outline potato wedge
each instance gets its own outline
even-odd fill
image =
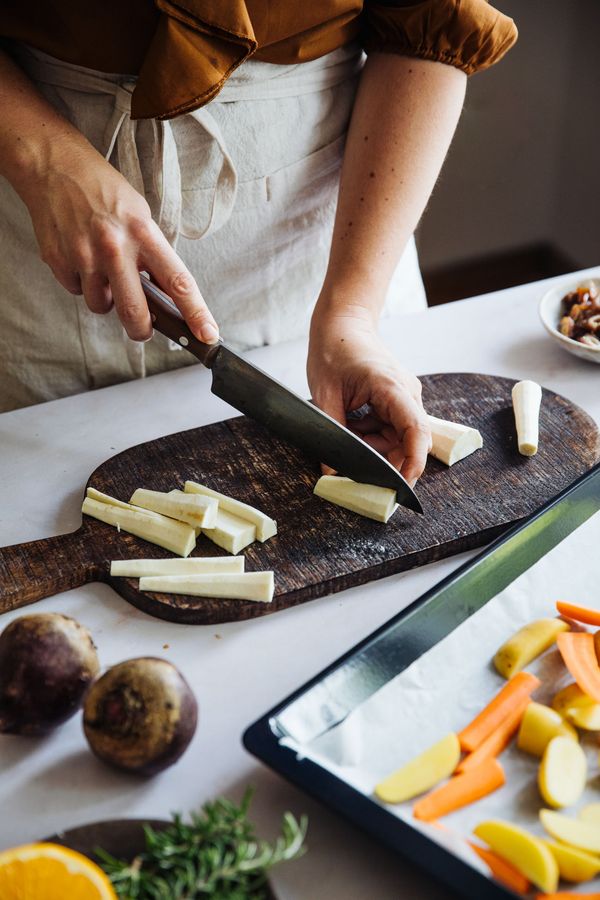
[[[479,824],[474,830],[474,834],[489,845],[491,849],[510,863],[536,886],[546,892],[556,891],[559,875],[558,865],[552,853],[542,840],[519,826],[500,820],[489,820]]]
[[[594,824],[600,825],[600,802],[591,803],[580,809],[577,815],[580,820]]]
[[[547,832],[555,839],[570,846],[592,853],[600,854],[600,824],[593,822],[573,818],[549,809],[541,809],[539,815],[541,823]]]
[[[437,743],[433,745],[376,785],[374,792],[377,797],[384,802],[392,804],[399,803],[412,798],[428,790],[445,778],[449,777],[454,770],[460,758],[460,745],[456,733],[450,733]]]
[[[567,721],[580,728],[591,731],[600,731],[600,704],[584,693],[576,683],[572,683],[564,688],[555,695],[551,704]]]
[[[579,883],[591,880],[600,872],[600,857],[555,841],[544,839],[544,842],[548,847],[555,858],[559,868],[560,877],[567,881],[574,883]]]
[[[533,755],[541,757],[548,743],[557,736],[567,737],[577,742],[579,737],[573,726],[566,722],[558,712],[545,705],[532,701],[526,708],[519,730],[517,738],[517,744],[518,748]]]
[[[587,762],[585,754],[578,742],[574,741],[570,737],[558,736],[553,738],[546,746],[538,771],[538,785],[542,796],[546,803],[555,808],[561,808],[573,805],[579,800],[585,788],[587,773]]]
[[[514,634],[499,648],[494,657],[494,664],[497,671],[504,677],[509,679],[522,669],[554,643],[558,634],[569,629],[569,625],[560,619],[552,618],[544,618],[529,623],[521,628]]]

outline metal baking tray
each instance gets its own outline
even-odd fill
[[[474,900],[512,898],[518,895],[489,878],[371,798],[308,758],[302,758],[285,744],[287,735],[301,731],[307,741],[339,725],[353,710],[468,619],[585,522],[600,511],[600,463],[554,499],[411,604],[251,725],[242,736],[245,747],[254,755],[302,789],[348,819],[464,897]]]

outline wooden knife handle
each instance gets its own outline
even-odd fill
[[[219,349],[221,343],[211,344],[206,344],[197,339],[190,330],[183,317],[171,299],[162,291],[144,274],[140,272],[140,279],[148,304],[154,329],[158,331],[193,354],[209,369]]]
[[[89,537],[84,537],[82,529],[78,531],[45,539],[0,548],[0,614],[35,602],[45,597],[80,586],[89,582],[103,579],[100,564],[89,556]]]

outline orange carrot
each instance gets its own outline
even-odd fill
[[[496,759],[488,759],[476,768],[452,777],[449,781],[424,796],[413,805],[413,814],[418,820],[429,821],[445,815],[473,802],[491,793],[505,783],[504,769]]]
[[[528,697],[540,684],[540,680],[530,673],[524,672],[518,672],[500,691],[492,700],[458,735],[460,743],[462,749],[469,752],[475,750],[497,729],[500,724],[513,710],[523,697]]]
[[[494,852],[469,841],[469,845],[476,853],[489,867],[495,878],[510,889],[520,894],[525,894],[529,891],[531,886],[528,879],[510,863]]]
[[[455,773],[466,772],[476,767],[486,760],[498,756],[508,745],[519,727],[526,708],[531,701],[529,695],[521,697],[515,707],[489,736],[479,745],[477,749],[463,758],[456,768]]]
[[[535,895],[535,900],[582,900],[582,898],[587,898],[587,900],[600,900],[600,892],[584,893],[565,891],[561,891],[553,893],[539,893]]]
[[[582,691],[598,703],[600,703],[600,667],[597,660],[594,642],[594,635],[586,632],[577,633],[573,632],[563,632],[557,636],[557,645],[566,667]]]
[[[600,610],[591,609],[566,602],[558,601],[556,607],[559,614],[566,617],[582,623],[600,627]]]

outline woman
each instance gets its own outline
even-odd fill
[[[0,229],[4,251],[0,275],[0,354],[4,367],[0,408],[5,410],[193,362],[159,335],[146,344],[153,331],[137,272],[146,269],[178,305],[196,336],[210,343],[220,336],[240,349],[302,336],[310,328],[308,376],[313,399],[342,423],[348,412],[369,402],[375,412],[360,423],[363,433],[414,484],[424,468],[430,438],[417,381],[384,347],[376,331],[381,311],[407,310],[425,303],[411,237],[439,172],[462,106],[467,75],[498,60],[517,38],[513,23],[480,0],[429,0],[419,3],[322,0],[317,5],[257,0],[191,0],[185,5],[167,0],[111,0],[78,5],[65,0],[5,0],[0,15],[0,174]]]

